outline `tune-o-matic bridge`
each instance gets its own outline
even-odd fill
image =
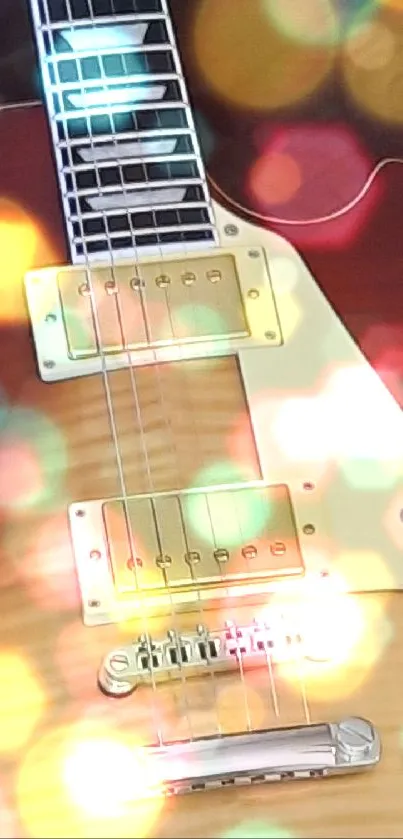
[[[290,623],[289,617],[279,610],[271,610],[271,620],[256,621],[252,626],[240,627],[228,621],[224,630],[210,631],[203,625],[199,625],[195,633],[180,633],[170,629],[165,640],[155,640],[145,633],[137,641],[106,654],[99,671],[98,680],[101,690],[112,697],[126,696],[133,692],[141,682],[159,681],[171,677],[178,677],[186,670],[186,677],[197,674],[205,670],[228,670],[234,667],[239,668],[240,659],[249,666],[288,661],[309,654],[297,626]]]
[[[91,266],[59,267],[30,272],[25,279],[27,299],[31,317],[41,377],[45,380],[73,377],[131,365],[136,366],[158,362],[223,355],[252,347],[281,345],[281,332],[264,251],[258,248],[249,249],[240,247],[190,254],[179,250],[174,259],[157,257],[139,261],[135,259]]]

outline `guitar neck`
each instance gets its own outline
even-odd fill
[[[174,250],[208,247],[216,243],[216,231],[211,200],[168,7],[166,0],[30,0],[44,90],[72,264],[134,256],[137,252],[162,253]]]

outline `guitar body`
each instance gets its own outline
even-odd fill
[[[334,656],[323,666],[311,661],[304,674],[304,691],[293,668],[286,665],[276,668],[277,719],[268,701],[271,686],[261,670],[245,673],[246,688],[237,674],[225,674],[218,688],[202,678],[188,684],[184,701],[180,684],[167,684],[158,708],[164,730],[171,739],[216,734],[216,709],[221,733],[305,723],[306,701],[312,721],[335,720],[351,714],[371,719],[382,734],[383,760],[374,772],[321,782],[306,781],[193,795],[164,802],[161,798],[133,802],[133,787],[141,790],[144,778],[132,758],[133,746],[147,742],[156,733],[154,712],[139,693],[115,703],[98,691],[96,676],[102,657],[142,632],[142,617],[134,618],[126,611],[84,627],[82,613],[83,577],[76,547],[81,535],[70,526],[67,511],[96,500],[120,499],[122,491],[102,372],[50,383],[40,381],[33,338],[39,329],[29,320],[26,298],[33,309],[29,278],[24,292],[24,276],[33,277],[45,267],[69,265],[68,253],[45,114],[41,105],[0,113],[0,261],[2,298],[1,300],[0,438],[1,581],[0,836],[398,837],[402,835],[403,805],[400,803],[401,728],[399,674],[403,663],[402,587],[403,419],[398,403],[401,350],[386,353],[382,382],[360,350],[358,341],[375,367],[381,355],[382,324],[391,320],[403,292],[391,287],[394,303],[386,301],[381,280],[353,289],[334,281],[325,250],[308,244],[302,259],[278,224],[279,234],[247,221],[246,214],[215,204],[220,247],[224,254],[242,251],[242,258],[268,265],[273,312],[259,329],[274,346],[133,368],[143,425],[133,424],[133,380],[126,363],[108,373],[129,495],[172,493],[191,487],[262,481],[267,485],[288,486],[298,547],[290,567],[292,581],[321,579],[336,594],[331,619],[316,608],[314,630],[320,635],[323,620]],[[215,627],[229,617],[242,625],[254,619],[268,596],[277,596],[283,566],[274,564],[275,571],[262,594],[225,604],[219,610],[195,602],[180,614],[180,628],[194,627],[201,619]],[[384,195],[371,223],[384,231],[378,249],[391,254],[390,277],[399,258],[393,219],[386,225],[382,213],[393,204],[399,176],[384,181]],[[147,619],[147,628],[155,636],[171,627],[169,609]],[[363,253],[362,239],[350,245],[337,258],[341,267]],[[307,264],[321,267],[321,291]],[[72,534],[81,586],[80,593],[72,549]],[[230,170],[223,172],[223,186],[230,188]],[[364,344],[381,323],[381,336]],[[139,441],[143,434],[148,455],[147,463]],[[356,327],[353,339],[341,323]],[[250,306],[263,300],[249,296]]]

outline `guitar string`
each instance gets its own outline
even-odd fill
[[[129,541],[132,542],[133,538],[131,531],[130,514],[129,515],[129,524],[128,529]],[[114,258],[113,249],[111,251],[109,239],[108,242],[108,246],[111,252],[112,271],[114,269]],[[239,660],[240,672],[242,677],[242,681],[245,689],[243,674],[242,663],[241,659]],[[124,495],[127,495],[124,484],[122,488]],[[121,330],[123,333],[122,326],[122,318],[120,315],[120,322]],[[97,332],[100,332],[99,325],[99,320],[97,317],[98,323],[98,327]],[[98,338],[98,343],[99,345],[103,342]],[[134,570],[137,577],[137,570],[134,566]],[[100,193],[100,186],[98,182],[98,189]],[[92,135],[90,138],[92,144],[93,144]],[[103,347],[100,346],[100,349],[103,353]],[[120,301],[116,300],[117,305],[119,306],[119,302]],[[138,398],[136,393],[136,400],[138,404]],[[124,191],[126,187],[122,184]],[[164,255],[161,252],[162,260]],[[116,145],[116,140],[114,136],[114,141]],[[166,412],[164,412],[164,416],[166,417]],[[246,698],[246,707],[247,705],[247,696]],[[81,83],[83,83],[83,79],[81,79]],[[81,74],[81,67],[80,69],[80,76]],[[104,221],[105,219],[105,212],[104,214]],[[87,262],[88,260],[88,253],[87,255]],[[127,501],[126,497],[124,501]],[[157,520],[156,522],[157,526],[158,524]],[[248,720],[249,718],[249,712],[248,714]],[[132,371],[130,370],[130,371],[132,375]],[[87,123],[88,125],[88,118]],[[116,275],[115,280],[116,282]],[[155,506],[154,509],[155,512]]]
[[[172,25],[171,14],[167,0],[161,0],[162,8],[165,14],[169,40],[172,46],[175,65],[175,71],[179,76],[181,84],[181,97],[187,109],[187,114],[191,113],[192,125],[187,124],[192,138],[192,147],[197,156],[198,164],[198,174],[203,178],[203,196],[206,200],[206,193],[209,207],[209,220],[211,221],[212,206],[208,188],[206,171],[193,121],[193,117],[189,100],[187,83],[184,77],[181,59],[174,30]],[[219,716],[219,707],[217,682],[214,667],[209,666],[208,670],[214,701],[216,730],[219,735],[223,734]],[[195,587],[198,609],[202,626],[206,628],[207,624],[202,598],[194,563],[188,563],[189,572]],[[180,502],[178,507],[181,529],[186,553],[190,556],[191,550],[187,534],[183,511]],[[182,380],[188,399],[188,404],[192,418],[193,430],[197,441],[198,435],[194,412],[194,407],[192,401],[189,397],[189,388],[185,371]],[[185,237],[183,238],[182,249],[185,266],[185,274],[189,266],[190,256]],[[168,412],[164,406],[163,415],[167,426],[168,434],[172,442],[171,448],[174,449],[172,431]],[[196,308],[193,296],[193,285],[184,287],[190,295],[193,319],[196,324]],[[171,313],[169,287],[166,291],[166,299],[172,333],[174,337],[174,331]],[[181,360],[186,362],[186,356],[180,343],[178,349]],[[157,364],[157,376],[161,375]],[[179,221],[179,214],[177,210],[177,216]],[[244,694],[247,700],[246,690]],[[163,397],[162,388],[160,392]]]
[[[82,226],[83,233],[82,240],[85,259],[87,284],[90,290],[89,297],[96,340],[102,367],[102,375],[112,437],[114,446],[118,477],[122,494],[122,500],[125,522],[131,557],[136,558],[135,547],[131,525],[125,474],[111,387],[108,372],[108,363],[102,339],[100,322],[93,281],[91,263],[87,247],[86,237]],[[152,686],[152,713],[154,721],[155,730],[159,745],[163,745],[164,739],[158,710],[157,689],[153,659],[153,653],[149,640],[147,614],[144,591],[138,583],[137,566],[134,561],[133,570],[135,575],[136,587],[140,597],[142,615],[140,620],[143,626]],[[83,95],[85,88],[80,57],[75,53],[74,57],[80,85]],[[90,115],[86,114],[87,133],[95,160],[95,148]],[[67,13],[71,31],[74,32],[74,26],[76,22],[73,16],[70,1],[66,0]],[[101,195],[101,185],[99,181],[98,167],[94,164],[94,171],[97,182],[99,195]],[[115,260],[106,231],[107,240],[112,267]],[[90,19],[95,29],[96,23],[91,2],[90,7]],[[100,210],[107,232],[107,219],[105,210]],[[73,162],[70,155],[70,147],[68,142],[67,147],[73,172]],[[80,211],[80,219],[82,223],[82,213],[78,197],[77,205]],[[112,109],[109,115],[112,126]]]
[[[240,643],[235,654],[238,665],[238,670],[241,681],[243,701],[248,730],[252,729],[247,687],[244,673],[242,653]],[[265,653],[269,676],[270,690],[273,708],[276,718],[280,715],[271,657],[267,643],[265,643]],[[197,583],[199,579],[197,572],[199,565],[191,564],[192,577],[196,585],[196,590],[199,603],[199,610],[203,609],[200,587]],[[195,410],[189,394],[189,387],[185,377],[185,386],[192,417],[192,423],[196,439],[199,438],[195,419]],[[208,496],[206,496],[206,505],[214,546],[218,547],[214,524]],[[202,174],[208,197],[211,213],[212,209],[211,198],[208,187],[208,177],[205,166],[203,163]],[[162,0],[172,35],[172,43],[176,42],[173,32],[167,0]],[[213,692],[216,707],[218,708],[217,689],[214,677],[214,671],[211,671]],[[189,108],[190,108],[186,82],[183,76],[182,66],[180,67],[181,77],[184,84],[184,97]],[[236,503],[232,502],[232,513],[238,520],[239,529],[241,530],[239,517]],[[185,524],[182,512],[181,519],[184,539],[187,540]],[[202,160],[201,152],[196,133],[193,125],[193,130],[195,135],[200,159]],[[226,581],[221,566],[219,577],[222,582]],[[214,285],[216,300],[218,297],[218,287]],[[229,587],[226,588],[227,598],[229,595]],[[189,292],[193,295],[193,286]],[[187,544],[186,549],[189,553],[189,545]],[[221,308],[217,302],[216,309]],[[194,312],[194,301],[191,306]],[[217,714],[217,721],[219,729],[219,720]]]
[[[153,372],[158,381],[158,389],[163,417],[171,450],[176,458],[176,467],[178,471],[178,454],[174,442],[170,415],[165,400],[161,377],[160,365],[156,363],[153,367]],[[169,581],[167,572],[165,568],[160,568],[170,601],[171,615],[175,632],[178,658],[179,664],[181,661],[180,636],[180,628]],[[163,0],[162,5],[162,12],[166,15],[165,22],[168,32],[168,39],[173,51],[174,58],[178,58],[176,43],[172,27],[169,26],[170,18],[169,10]],[[190,713],[190,704],[187,697],[186,672],[182,666],[180,670],[181,681],[184,693],[187,720],[190,733],[192,738],[193,736]],[[147,310],[147,294],[146,283],[140,290],[142,301],[144,305],[144,317],[148,341],[151,345],[152,340],[151,331],[149,325],[150,321]],[[159,525],[155,502],[152,500],[154,522],[156,529],[160,554],[165,557],[165,551]],[[176,60],[175,71],[182,82],[182,101],[189,107],[186,97],[186,88],[180,63]],[[169,298],[169,286],[163,289],[172,333],[174,335],[174,327],[172,320]],[[156,490],[153,479],[151,467],[148,465],[149,491],[154,494]],[[199,591],[197,591],[199,604],[200,619],[204,624],[204,613]],[[189,256],[185,240],[182,244],[182,249],[185,266]],[[157,121],[158,129],[163,132],[163,126],[158,113]],[[165,256],[160,245],[160,260],[163,267]],[[155,217],[156,210],[152,210],[155,229],[159,229]],[[144,432],[143,434],[145,455],[149,461]],[[129,215],[132,239],[135,243],[135,235]],[[210,669],[211,680],[214,684],[215,673]],[[132,389],[135,388],[135,381],[131,375]],[[182,349],[179,345],[179,353],[183,358]],[[158,360],[154,349],[154,361]],[[177,210],[177,219],[179,224],[179,214]],[[213,688],[214,695],[216,695],[215,686]],[[137,399],[139,412],[141,410]],[[125,192],[125,184],[122,188]],[[217,729],[220,733],[220,725]],[[177,474],[179,480],[179,470]]]
[[[155,490],[150,466],[141,413],[140,403],[129,350],[128,351],[129,371],[132,394],[134,399],[148,476],[151,494]],[[125,481],[120,480],[123,498],[126,527],[131,554],[134,560],[136,555],[128,501],[128,495]],[[191,739],[193,738],[192,726],[187,695],[187,688],[184,670],[181,668],[181,678],[184,695],[187,721]],[[157,514],[156,515],[155,501],[151,500],[152,508],[157,537],[158,549],[163,558],[164,552]],[[169,587],[165,570],[161,569],[169,596],[171,607],[171,616],[177,632],[177,618],[171,591]],[[128,346],[124,333],[122,313],[118,296],[116,296],[115,301],[118,314],[119,326],[122,337],[123,346]],[[118,286],[115,270],[113,249],[108,236],[107,240],[115,286]],[[148,640],[149,665],[151,672],[154,694],[156,690],[155,676],[153,669],[152,649]],[[130,225],[137,266],[138,262],[136,240],[129,211],[127,213]],[[139,583],[137,566],[134,561],[133,568],[135,577],[136,589],[141,592],[142,587]],[[119,467],[120,478],[124,477],[124,470],[122,458],[119,451]],[[100,333],[97,338],[98,347],[103,356],[105,355]],[[114,130],[112,138],[116,148],[116,163],[119,164],[117,142]],[[97,333],[101,332],[98,313],[93,311],[93,317],[97,322]],[[107,80],[105,76],[102,61],[100,61],[101,72],[103,78],[104,88],[107,88]],[[116,430],[113,436],[118,437],[115,417],[110,417]],[[92,131],[89,131],[91,147],[94,148]],[[80,65],[79,70],[82,89],[84,83]],[[121,186],[125,195],[128,195],[122,178]],[[112,397],[108,401],[113,414],[113,401]],[[160,247],[161,264],[163,263],[164,255]],[[162,743],[162,732],[158,731],[158,738]],[[154,226],[157,227],[155,213],[153,209]],[[99,181],[97,176],[99,195],[101,193]],[[105,372],[107,376],[107,364],[103,364]],[[145,324],[147,327],[147,314],[145,310]],[[91,15],[92,23],[96,26],[93,15]],[[148,636],[147,627],[145,627],[147,640]],[[104,211],[104,221],[106,224],[106,215]],[[144,299],[145,309],[147,309],[147,303]],[[98,177],[97,167],[94,168]],[[93,299],[91,305],[94,310]],[[166,418],[166,411],[162,413]],[[159,374],[158,364],[156,368]],[[142,592],[144,604],[144,592]],[[88,253],[86,253],[88,263]]]
[[[120,289],[115,270],[113,248],[109,239],[107,238],[115,286],[117,290],[115,301],[123,347],[126,349],[131,390],[134,401],[136,416],[140,430],[144,460],[148,479],[149,491],[153,496],[156,490],[153,479],[147,445],[146,434],[141,414],[141,405],[130,352],[130,339],[128,342],[123,326],[123,319],[119,293]],[[127,206],[126,213],[129,225],[137,270],[140,274],[139,300],[141,300],[147,344],[151,344],[152,340],[146,295],[146,284],[141,274],[136,236],[132,223],[130,203],[118,154],[118,143],[112,121],[113,131],[113,142],[116,153],[115,162],[121,175],[121,185]],[[169,597],[172,623],[176,639],[178,635],[178,622],[173,599],[164,563],[165,551],[155,500],[151,497],[150,502],[153,521],[155,528],[158,554],[161,564],[160,571]],[[182,667],[180,673],[186,717],[190,738],[193,739],[193,729],[191,721],[190,707],[184,671]],[[100,65],[104,91],[108,94],[108,84],[101,55]],[[137,570],[137,564],[132,552],[133,566],[136,570],[135,583],[137,589],[141,588],[140,574]],[[162,403],[162,391],[158,364],[154,364],[153,369],[157,374],[161,405]],[[121,57],[126,77],[128,76],[128,71],[125,53],[122,53]],[[152,208],[152,217],[157,230],[156,209]],[[131,516],[125,526],[129,526],[134,542]],[[163,247],[159,246],[160,263],[163,264]],[[146,166],[143,161],[142,166],[144,178],[147,178]],[[177,653],[180,661],[180,650],[177,642]],[[154,361],[157,360],[156,350],[153,350]],[[148,655],[152,666],[152,655]]]
[[[158,518],[156,514],[155,504],[153,502],[153,510],[155,523],[158,537],[159,549],[162,555],[164,554],[161,535],[158,525]],[[169,586],[168,588],[171,605],[171,613],[174,622],[177,626],[176,611],[173,602],[172,596]],[[162,404],[163,402],[163,393],[160,380],[160,371],[157,364],[155,368],[159,382],[159,390]],[[204,613],[202,609],[202,603],[199,590],[197,590],[199,609],[203,623],[204,621]],[[163,404],[163,414],[167,427],[169,423],[168,412]],[[182,668],[181,673],[182,682],[184,690],[186,690],[186,683],[184,671]],[[244,680],[242,680],[244,689],[245,705],[248,705],[247,695]],[[151,473],[149,479],[151,492],[154,488],[152,482]],[[160,247],[161,264],[163,265],[164,255]],[[131,376],[132,388],[135,388],[134,378],[131,371]],[[183,249],[185,253],[185,260],[188,256],[188,252],[185,244]],[[172,32],[171,37],[172,47],[176,47]],[[169,11],[165,6],[165,13],[169,21]],[[137,393],[135,398],[138,408],[140,408]],[[123,320],[120,316],[120,328],[123,333],[122,326]],[[214,682],[214,672],[210,668],[211,677]],[[187,713],[188,723],[191,731],[190,717]],[[243,677],[242,664],[240,661],[240,672]],[[110,257],[113,265],[113,251]],[[165,583],[167,583],[166,574],[164,568]],[[116,302],[119,308],[119,300],[117,296]],[[104,76],[104,88],[106,85],[106,80]],[[187,98],[184,103],[189,106]],[[154,222],[156,226],[156,219],[154,213]],[[172,439],[172,435],[168,434],[168,438]],[[122,184],[124,192],[126,185]],[[129,364],[131,367],[131,360],[129,356]],[[214,686],[214,693],[216,697],[216,690]],[[135,232],[132,229],[132,238]],[[181,73],[182,81],[184,82],[183,76]],[[114,141],[116,146],[116,140],[114,136]],[[169,309],[169,300],[167,302]],[[124,337],[123,338],[124,343],[126,343]],[[141,424],[141,417],[139,417],[140,422]],[[182,90],[182,98],[184,98]],[[250,716],[248,710],[248,718]]]
[[[122,473],[123,481],[121,481],[125,507],[125,517],[128,516],[128,535],[132,554],[134,557],[133,544],[133,535],[131,531],[130,513],[126,508],[128,500],[124,476],[124,469],[121,454],[117,449],[116,454],[119,463],[118,470]],[[104,349],[100,335],[100,328],[98,312],[93,311],[94,323],[96,327],[97,341],[102,358],[103,371],[107,378],[108,372]],[[110,413],[113,413],[113,400],[108,382],[108,396],[107,400]],[[114,439],[116,436],[116,442],[118,445],[118,437],[115,417],[111,416],[111,422],[115,427],[113,433]],[[114,255],[108,238],[108,247],[110,252],[112,267],[112,272],[114,275]],[[132,382],[132,387],[135,392],[136,386],[134,380],[129,351],[129,366]],[[87,264],[90,272],[90,262],[86,245],[84,240]],[[140,410],[137,390],[134,394],[136,403],[136,407]],[[81,80],[82,91],[84,82],[81,72],[81,68],[77,62]],[[126,344],[123,334],[121,311],[120,314],[120,326],[124,343]],[[98,191],[101,192],[97,168],[95,166],[98,185]],[[91,306],[94,310],[93,304],[96,296],[92,292],[91,301]],[[140,432],[144,440],[144,431],[140,417],[140,423],[141,427]],[[91,145],[93,145],[92,129],[89,134]],[[137,256],[137,246],[133,237],[133,243]],[[242,663],[240,660],[240,669],[243,683]],[[134,564],[134,571],[137,579],[137,568]],[[117,307],[120,308],[120,304],[117,298],[116,301]],[[145,457],[148,458],[148,453],[145,446]],[[117,145],[115,136],[113,134],[113,142]],[[103,210],[104,220],[106,224],[106,214]],[[161,259],[165,259],[161,248]],[[73,25],[74,21],[71,16],[70,21]],[[87,115],[87,128],[89,123],[89,118]],[[156,224],[155,213],[155,209],[153,212],[154,218]],[[125,185],[122,184],[123,190],[126,191]],[[95,22],[92,16],[93,24],[96,25],[96,20]],[[167,417],[165,411],[163,416]],[[138,584],[137,587],[140,591]]]

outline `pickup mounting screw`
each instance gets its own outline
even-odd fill
[[[248,298],[252,299],[256,299],[259,298],[260,294],[259,290],[254,288],[251,289],[250,288],[247,294]]]
[[[55,362],[52,360],[45,360],[43,363],[43,367],[47,369],[51,369],[55,367]]]
[[[303,533],[306,535],[312,535],[315,533],[315,529],[314,525],[310,523],[303,526]]]
[[[45,318],[45,322],[48,324],[50,324],[56,322],[56,315],[53,313],[48,313]]]
[[[253,249],[248,251],[248,256],[251,258],[259,258],[260,256],[260,252],[257,250]]]
[[[88,606],[92,608],[96,608],[100,606],[101,605],[99,600],[98,600],[93,599],[88,601]]]
[[[269,330],[264,333],[264,337],[268,340],[275,340],[277,336],[275,331]]]
[[[232,237],[238,235],[239,231],[239,229],[236,225],[232,224],[227,224],[224,228],[224,232],[227,236],[231,236]]]

